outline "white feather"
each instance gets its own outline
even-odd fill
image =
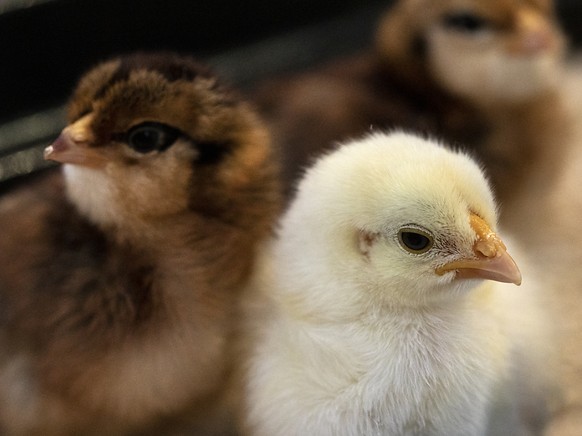
[[[299,186],[298,196],[282,220],[279,237],[264,250],[248,315],[255,340],[251,348],[246,381],[248,427],[254,435],[464,435],[485,435],[493,397],[509,377],[512,339],[503,310],[517,307],[505,301],[510,285],[472,280],[454,280],[454,272],[439,276],[433,271],[439,262],[448,261],[472,246],[477,236],[469,224],[469,212],[477,213],[495,228],[496,214],[494,199],[480,169],[470,158],[405,133],[377,134],[344,146],[318,161]],[[436,239],[455,243],[418,257],[403,250],[395,237],[400,226],[416,224],[432,231]],[[361,230],[378,237],[363,255],[358,237]]]
[[[105,225],[110,225],[119,221],[120,212],[116,198],[116,190],[105,170],[101,169],[94,169],[87,167],[67,164],[63,166],[63,170],[66,182],[67,193],[72,202],[77,206],[82,214],[88,217],[91,221]]]

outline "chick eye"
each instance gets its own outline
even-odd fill
[[[456,13],[451,13],[444,16],[442,20],[443,25],[447,28],[461,32],[474,33],[483,30],[488,26],[488,22],[485,18],[470,12],[458,12]]]
[[[148,153],[154,151],[163,151],[172,145],[181,134],[179,130],[161,123],[146,122],[133,127],[127,132],[126,143],[134,150],[140,153]]]
[[[398,232],[398,240],[401,246],[407,251],[414,254],[421,254],[426,252],[431,249],[434,243],[434,240],[432,236],[426,232],[416,228],[405,227]]]

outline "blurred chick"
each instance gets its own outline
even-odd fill
[[[473,105],[487,125],[486,134],[477,142],[471,138],[467,143],[470,148],[477,146],[477,152],[493,182],[499,200],[505,205],[519,198],[532,172],[540,171],[540,161],[546,170],[552,168],[560,157],[560,152],[546,153],[569,128],[561,86],[564,65],[565,39],[557,23],[552,0],[503,0],[488,2],[473,0],[441,0],[434,2],[423,0],[402,0],[381,22],[377,37],[380,54],[390,61],[391,67],[409,75],[416,76],[428,73],[438,86]],[[410,46],[423,46],[426,53],[420,58],[411,56]]]
[[[523,380],[513,370],[529,367],[528,352],[536,350],[544,324],[533,289],[513,290],[504,282],[521,284],[521,273],[496,233],[496,204],[479,167],[468,157],[406,133],[376,134],[343,146],[317,161],[299,185],[297,196],[282,220],[278,238],[267,246],[244,308],[248,322],[247,363],[244,379],[245,402],[242,422],[250,435],[470,435],[494,434],[487,419],[495,413],[495,428],[501,427],[500,435],[516,434],[531,423],[521,421],[522,406],[515,400]]]
[[[505,206],[504,226],[528,245],[528,250],[536,253],[533,263],[534,269],[545,272],[539,278],[544,289],[543,302],[545,309],[552,318],[555,335],[553,342],[555,346],[552,370],[558,382],[553,404],[551,421],[544,436],[578,436],[582,434],[582,349],[580,345],[582,334],[582,237],[580,231],[580,218],[582,214],[582,194],[580,190],[582,169],[582,98],[582,76],[580,68],[569,72],[563,88],[569,98],[568,110],[563,120],[571,129],[566,129],[554,135],[543,152],[547,160],[538,160],[536,170],[531,173],[527,184],[518,198]]]
[[[556,22],[551,0],[398,0],[380,21],[374,46],[367,53],[335,62],[306,73],[271,81],[259,89],[257,101],[279,140],[285,161],[283,171],[289,192],[303,168],[318,154],[333,147],[335,142],[352,138],[370,130],[397,127],[430,134],[467,147],[486,164],[494,186],[503,200],[516,189],[533,156],[538,152],[538,143],[531,144],[531,136],[549,135],[547,118],[561,119],[556,111],[552,91],[560,80],[559,72],[564,51],[564,38]],[[504,189],[510,181],[512,190]]]
[[[251,271],[257,243],[268,234],[279,204],[277,169],[266,131],[251,107],[203,67],[191,59],[172,54],[133,54],[98,65],[82,78],[68,106],[69,125],[45,152],[45,158],[62,163],[62,172],[53,173],[0,199],[0,347],[0,434],[7,435],[123,434],[147,428],[183,412],[193,417],[195,434],[212,434],[218,430],[205,422],[212,417],[230,367],[229,343],[232,332],[232,309]]]

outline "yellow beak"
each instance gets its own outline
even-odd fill
[[[94,115],[89,114],[81,118],[74,123],[65,127],[57,139],[44,150],[44,158],[48,160],[52,160],[63,163],[78,165],[94,168],[102,168],[106,164],[108,160],[104,153],[102,148],[96,148],[90,146],[93,140],[93,135],[91,134],[90,125]]]
[[[448,272],[456,271],[456,278],[479,278],[520,285],[522,280],[522,276],[515,262],[507,252],[506,247],[496,233],[492,231],[482,218],[472,213],[470,219],[470,223],[477,235],[477,239],[473,246],[475,257],[473,258],[454,261],[437,268],[435,272],[439,275],[443,275]]]

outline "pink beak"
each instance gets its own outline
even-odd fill
[[[44,158],[66,164],[79,165],[94,168],[100,168],[104,167],[108,160],[102,149],[91,147],[93,137],[90,130],[90,126],[93,116],[89,114],[64,128],[58,138],[44,150]]]
[[[471,225],[477,234],[477,239],[473,247],[475,257],[468,259],[463,259],[451,262],[436,269],[437,275],[442,275],[451,271],[456,271],[456,278],[476,278],[485,279],[508,283],[521,284],[522,278],[520,271],[512,257],[508,254],[505,246],[501,240],[479,216],[472,214],[470,219]]]

